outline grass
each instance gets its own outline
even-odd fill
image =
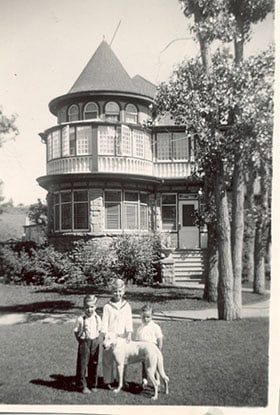
[[[87,293],[95,293],[99,299],[98,303],[99,307],[97,311],[101,312],[104,305],[110,298],[110,293],[106,290],[99,288],[87,287],[76,289],[69,289],[61,287],[54,288],[1,285],[0,296],[0,313],[34,312],[57,313],[65,312],[73,314],[80,313],[82,306],[83,296]],[[206,309],[217,305],[203,301],[203,289],[190,288],[158,287],[159,288],[130,286],[126,289],[126,298],[131,304],[134,313],[139,313],[144,302],[148,302],[152,304],[155,311],[190,310]],[[268,298],[269,294],[260,295],[245,291],[247,292],[242,292],[242,300],[243,304],[251,304]]]
[[[158,401],[154,403],[149,399],[151,391],[140,391],[140,365],[131,365],[128,371],[129,391],[121,391],[118,395],[100,388],[96,393],[86,396],[76,392],[73,384],[75,371],[76,351],[77,346],[72,333],[74,315],[80,314],[84,292],[95,292],[99,298],[99,313],[110,294],[105,290],[93,290],[89,287],[73,290],[57,288],[10,286],[2,285],[0,292],[0,313],[28,313],[29,317],[24,324],[0,326],[0,404],[30,404],[151,405],[255,406],[265,406],[267,402],[268,376],[268,319],[264,318],[227,322],[214,320],[202,321],[160,321],[164,336],[164,355],[166,371],[170,378],[170,394],[167,396],[161,393]],[[126,295],[134,312],[138,312],[144,302],[151,302],[157,311],[185,309],[201,309],[212,306],[202,300],[203,291],[198,289],[176,288],[160,288],[128,287]],[[57,324],[43,324],[39,314],[51,312],[64,315],[64,319],[59,319]],[[243,303],[254,302],[268,297],[244,292]]]
[[[86,395],[76,392],[73,386],[77,345],[72,334],[72,324],[42,324],[38,322],[13,326],[1,326],[0,361],[0,395],[2,404],[42,404],[109,405],[195,405],[218,406],[246,406],[261,407],[267,405],[268,369],[268,320],[264,318],[227,322],[214,320],[197,322],[177,321],[164,321],[160,322],[164,335],[164,349],[165,369],[170,378],[170,395],[160,393],[158,402],[151,401],[149,391],[142,392],[138,386],[140,382],[140,364],[129,366],[127,381],[131,384],[129,391],[122,391],[117,395],[110,391],[100,389],[94,394]]]

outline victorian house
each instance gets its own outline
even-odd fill
[[[74,239],[82,237],[95,238],[109,237],[127,233],[144,234],[154,232],[160,233],[164,246],[171,249],[176,281],[203,274],[203,252],[206,247],[207,234],[195,224],[195,212],[201,208],[199,197],[199,184],[195,182],[191,174],[195,155],[195,144],[192,136],[186,134],[184,127],[174,125],[171,119],[160,119],[156,117],[155,103],[156,86],[139,75],[131,78],[107,43],[103,40],[68,93],[53,99],[49,105],[50,112],[57,117],[57,124],[40,133],[41,139],[46,146],[47,174],[37,179],[40,185],[48,191],[49,229],[49,238],[51,243],[65,246]]]

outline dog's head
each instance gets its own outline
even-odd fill
[[[109,332],[105,335],[103,342],[103,345],[104,349],[109,350],[107,349],[114,348],[114,347],[117,341],[117,335],[115,333]]]

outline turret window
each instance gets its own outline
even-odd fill
[[[54,231],[69,231],[88,230],[89,224],[88,196],[88,190],[76,190],[74,191],[64,191],[58,192],[54,194]]]
[[[120,119],[120,109],[119,105],[115,102],[108,102],[105,107],[105,116],[106,120],[113,121],[119,121]]]
[[[70,122],[79,120],[79,108],[78,106],[74,104],[73,106],[72,104],[68,110],[68,121],[70,121]]]
[[[125,120],[127,123],[131,123],[136,124],[138,120],[137,121],[138,115],[138,114],[136,106],[132,104],[128,104],[126,107],[125,116]]]
[[[99,114],[98,113],[98,108],[97,104],[93,102],[90,102],[85,105],[83,115],[83,119],[87,120],[88,119],[97,119]]]

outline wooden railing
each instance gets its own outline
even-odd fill
[[[56,174],[79,173],[90,173],[92,170],[92,156],[77,156],[75,157],[63,158],[49,161],[47,164],[47,174],[50,175]]]
[[[153,173],[153,165],[152,161],[150,161],[128,157],[114,156],[98,156],[98,172],[123,173],[131,174],[152,175]]]
[[[153,168],[153,175],[157,177],[171,178],[180,177],[186,177],[191,175],[191,170],[193,163],[187,162],[161,162],[159,163],[155,162]]]

